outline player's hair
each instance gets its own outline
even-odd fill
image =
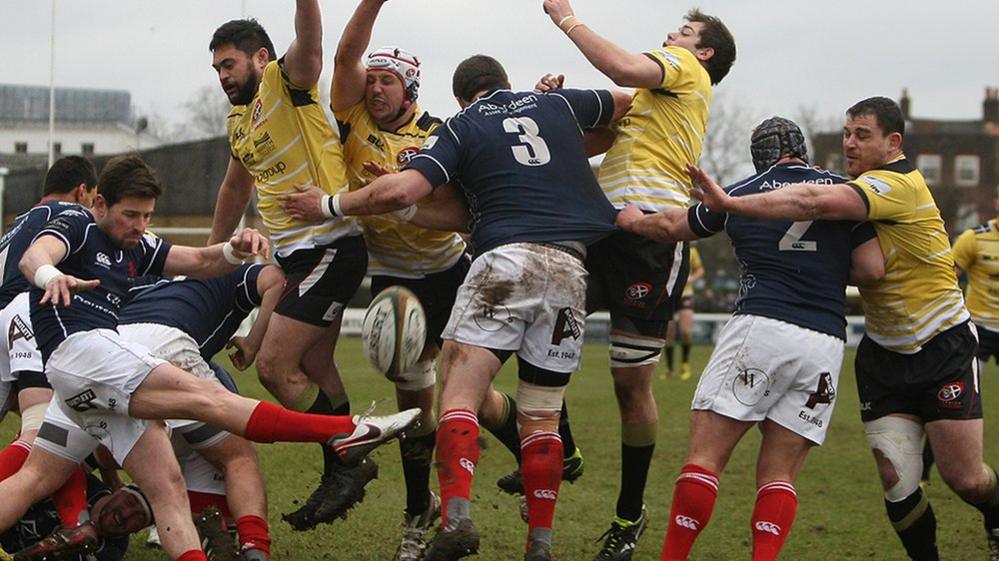
[[[98,192],[105,200],[109,208],[126,197],[149,198],[157,198],[162,194],[163,188],[154,171],[138,154],[128,154],[112,158],[104,167],[98,180]]]
[[[857,103],[848,109],[846,113],[851,119],[864,115],[873,115],[885,136],[896,132],[904,136],[905,132],[905,120],[900,107],[895,101],[886,97],[878,96],[865,99]]]
[[[477,92],[500,89],[506,89],[510,87],[509,79],[502,65],[494,58],[484,55],[475,55],[466,59],[459,64],[453,74],[452,89],[455,97],[470,103]]]
[[[97,177],[95,167],[89,159],[79,156],[65,156],[54,162],[45,175],[43,195],[60,194],[66,194],[71,192],[81,184],[85,184],[88,191],[92,190],[97,185]]]
[[[718,84],[729,72],[736,58],[736,44],[733,36],[727,27],[719,18],[702,13],[698,8],[692,8],[685,16],[685,21],[702,23],[704,27],[700,33],[698,48],[711,48],[715,50],[713,56],[705,62],[712,84]]]
[[[214,33],[209,46],[211,52],[224,45],[231,44],[244,53],[251,55],[261,48],[267,48],[269,60],[275,60],[277,56],[272,42],[265,30],[256,20],[252,19],[232,20],[219,27]]]

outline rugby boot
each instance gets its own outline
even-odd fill
[[[465,518],[460,520],[454,528],[449,530],[445,528],[439,531],[431,542],[427,550],[423,561],[451,561],[478,553],[480,538],[470,519]]]
[[[562,482],[574,483],[584,472],[584,459],[578,446],[576,450],[569,458],[563,458]],[[519,468],[497,480],[497,486],[503,491],[509,494],[516,495],[523,495],[524,492],[522,476]]]
[[[527,551],[524,557],[524,561],[551,561],[552,557],[551,552],[551,544],[540,540],[532,540],[529,544]]]
[[[38,542],[15,553],[12,557],[13,561],[45,561],[72,557],[73,554],[88,553],[96,550],[98,545],[98,538],[96,529],[93,522],[89,521],[73,528],[60,527]]]
[[[262,551],[258,549],[250,547],[242,550],[239,558],[243,561],[270,561],[268,555]]]
[[[594,559],[594,561],[630,561],[639,540],[647,525],[647,513],[643,506],[642,514],[638,521],[631,522],[615,517],[610,527],[597,541],[604,540],[603,546]]]
[[[196,528],[201,539],[202,547],[209,561],[238,561],[239,553],[232,535],[228,531],[223,524],[223,516],[217,507],[208,507],[194,518]]]
[[[149,527],[146,542],[146,547],[157,549],[160,549],[162,546],[158,531],[155,525]]]
[[[403,533],[402,540],[392,561],[418,561],[422,559],[427,547],[427,533],[441,514],[441,499],[431,491],[430,504],[425,512],[413,515],[404,512],[404,520],[402,524]]]
[[[999,561],[999,529],[989,529],[987,532],[987,541],[989,556],[989,561]]]
[[[12,555],[7,552],[2,548],[4,547],[0,547],[0,561],[12,561],[13,559]]]
[[[336,466],[325,479],[330,480],[330,488],[332,492],[323,494],[311,517],[312,524],[333,522],[338,518],[345,519],[349,511],[365,498],[365,487],[369,482],[378,477],[378,466],[372,459],[365,457],[354,467]]]
[[[356,466],[374,448],[403,435],[405,431],[416,426],[421,412],[420,408],[412,408],[392,415],[382,416],[372,416],[367,413],[360,415],[354,416],[355,430],[350,435],[335,435],[328,440],[327,445],[332,447],[340,462],[348,466]]]
[[[680,376],[680,381],[687,381],[691,379],[692,375],[691,369],[689,363],[684,363],[681,365]]]

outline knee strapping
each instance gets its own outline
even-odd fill
[[[658,363],[661,352],[665,343],[665,339],[619,334],[610,334],[610,367],[634,367]]]
[[[893,416],[886,416],[864,424],[868,443],[871,449],[880,452],[884,459],[890,462],[897,475],[898,481],[891,487],[884,491],[885,498],[891,502],[899,502],[913,494],[918,488],[922,472],[923,428],[919,423]]]
[[[21,432],[38,431],[44,420],[46,411],[49,404],[46,402],[30,406],[21,412]]]
[[[406,391],[418,391],[433,386],[436,382],[436,361],[432,359],[418,362],[400,374],[395,382],[398,389]]]
[[[518,385],[517,393],[518,413],[523,419],[533,421],[542,421],[553,418],[559,414],[562,408],[562,403],[565,391],[565,386],[552,387],[539,385],[528,382],[521,381]]]

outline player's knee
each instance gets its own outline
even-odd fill
[[[875,456],[885,495],[889,501],[898,502],[911,495],[918,487],[922,472],[923,429],[920,423],[894,416],[886,416],[864,424],[868,443]]]
[[[517,418],[521,435],[525,435],[540,431],[553,432],[557,430],[559,416],[566,386],[544,386],[529,382],[521,381],[518,386],[516,399],[518,405]]]
[[[990,481],[986,473],[980,467],[972,466],[963,466],[959,473],[954,473],[944,470],[940,471],[941,477],[947,486],[962,499],[973,504],[981,502],[988,499],[990,494],[988,489]]]
[[[404,391],[416,392],[435,385],[437,377],[436,374],[436,361],[432,359],[418,362],[399,374],[395,382],[397,388]]]
[[[21,439],[31,443],[43,423],[48,406],[48,402],[31,405],[21,412]],[[31,439],[26,437],[30,435]]]
[[[612,333],[609,339],[610,364],[612,368],[632,368],[657,364],[662,350],[665,344],[665,340],[659,337],[650,337],[639,335]]]

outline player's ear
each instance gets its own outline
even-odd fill
[[[889,134],[888,139],[889,147],[891,151],[901,150],[902,142],[902,135],[897,132]]]
[[[705,47],[703,48],[698,48],[695,54],[699,61],[704,62],[710,60],[713,56],[716,50],[712,47]]]

